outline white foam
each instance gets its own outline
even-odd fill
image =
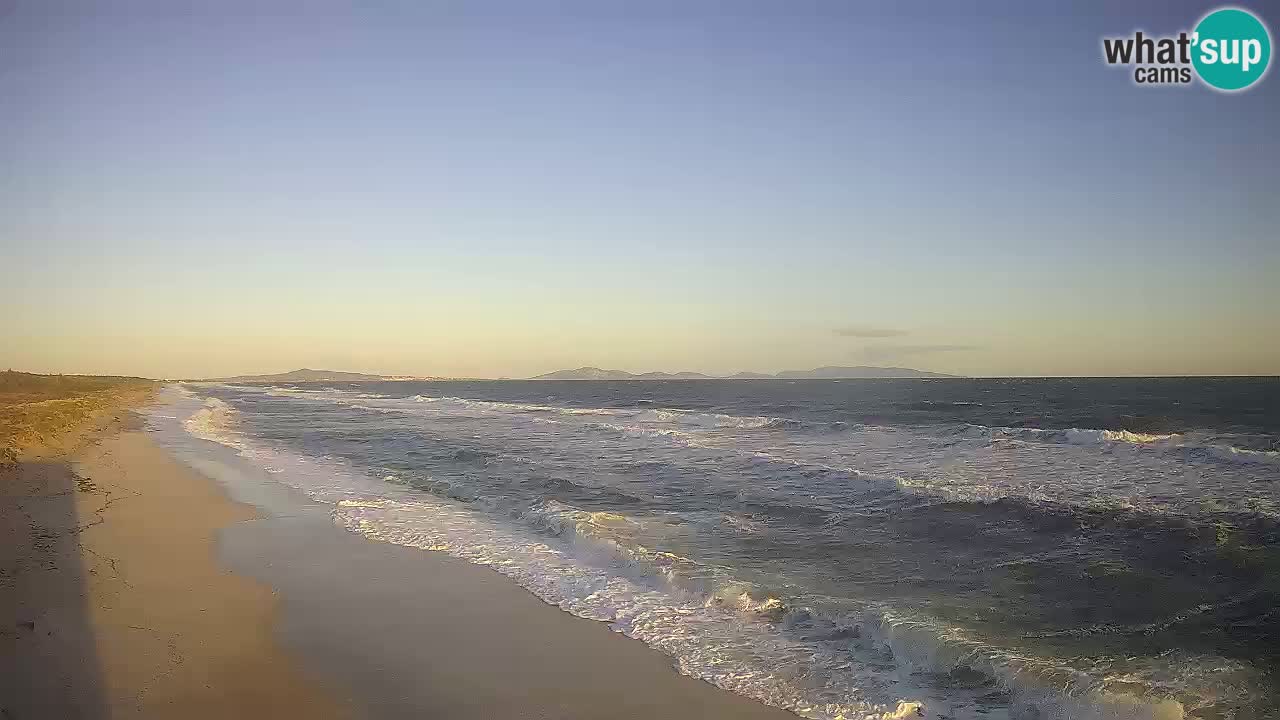
[[[183,425],[188,432],[197,437],[241,449],[243,445],[232,428],[234,411],[222,400],[215,398],[207,398],[202,408],[183,421]]]

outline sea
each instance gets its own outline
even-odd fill
[[[330,507],[333,524],[373,540],[446,553],[495,570],[562,611],[601,622],[668,655],[679,672],[808,718],[853,719],[1280,718],[1280,378],[1153,378],[1149,379],[1008,379],[379,382],[167,386],[147,422],[157,432],[184,432],[195,448],[231,452],[275,481]]]

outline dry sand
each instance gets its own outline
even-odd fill
[[[123,412],[75,448],[73,442],[0,471],[0,719],[130,717],[197,718],[257,717],[496,718],[795,718],[674,672],[669,658],[598,623],[573,617],[545,604],[497,573],[436,553],[375,542],[334,527],[323,505],[273,513],[229,501],[220,486],[177,461]]]
[[[268,587],[221,569],[214,553],[214,537],[220,526],[253,517],[252,509],[229,502],[217,487],[174,461],[131,424],[128,411],[121,411],[94,432],[73,436],[0,472],[0,719],[17,720],[41,718],[155,717],[161,718],[295,717],[320,718],[340,716],[343,706],[313,680],[306,677],[274,642],[272,628],[276,598]]]

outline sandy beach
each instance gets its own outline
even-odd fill
[[[10,720],[51,717],[401,717],[492,718],[795,717],[676,673],[669,658],[598,623],[576,618],[543,603],[498,574],[437,553],[378,543],[335,527],[322,508],[275,515],[232,500],[218,483],[182,464],[149,437],[137,413],[121,409],[31,452],[3,469],[1,606],[5,621],[0,637],[0,717]]]
[[[35,718],[156,717],[214,718],[299,715],[320,718],[344,716],[341,701],[302,673],[272,639],[277,599],[269,587],[225,571],[215,559],[214,540],[219,527],[255,517],[251,508],[230,502],[213,484],[178,464],[146,438],[131,412],[123,410],[98,419],[97,426],[82,429],[3,468],[2,546],[4,552],[0,590],[5,623],[0,633],[0,707],[6,720]]]

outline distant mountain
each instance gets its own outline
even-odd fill
[[[593,367],[583,367],[575,369],[557,371],[537,376],[531,379],[580,380],[652,380],[675,379],[707,379],[713,377],[702,373],[692,372],[683,372],[671,373],[656,371],[637,374],[619,370],[610,370]]]
[[[300,369],[282,373],[260,375],[249,375],[212,379],[218,382],[284,382],[288,383],[311,382],[345,382],[376,381],[403,378],[378,375],[327,370]]]
[[[714,377],[702,373],[685,371],[685,372],[670,373],[662,372],[647,372],[633,376],[637,379],[708,379]]]
[[[729,376],[713,376],[695,372],[649,372],[637,374],[619,370],[610,370],[592,367],[585,367],[569,370],[561,370],[537,376],[531,379],[540,380],[641,380],[686,379],[710,379],[726,377],[730,379],[848,379],[871,378],[947,378],[960,376],[896,367],[856,366],[851,367],[825,366],[816,369],[783,371],[773,375],[749,372],[742,372]]]
[[[842,379],[869,378],[944,378],[957,376],[897,367],[856,366],[850,367],[825,366],[816,369],[783,371],[773,375],[751,372],[741,372],[727,376],[717,376],[688,371],[671,373],[658,371],[639,373],[590,367],[561,370],[536,376],[534,380],[687,380],[710,379]],[[442,380],[450,378],[379,375],[329,370],[300,369],[281,373],[207,379],[208,382],[261,383],[352,382],[403,380]]]
[[[636,375],[625,371],[615,370],[609,370],[593,367],[581,367],[576,369],[556,371],[537,376],[531,379],[574,380],[627,380],[636,379]]]

